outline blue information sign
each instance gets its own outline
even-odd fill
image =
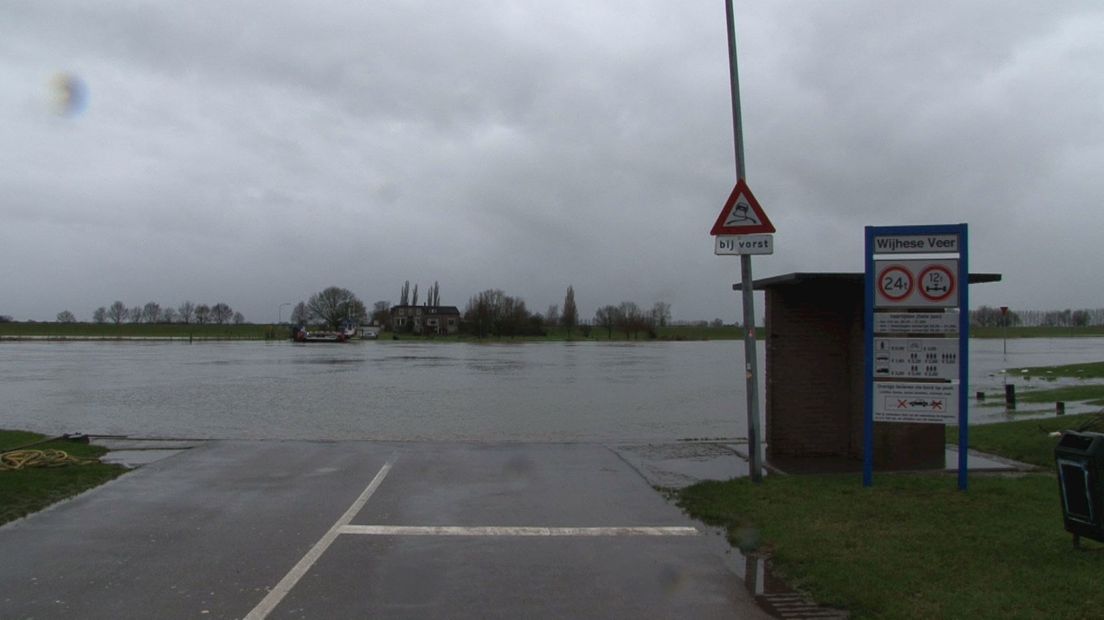
[[[968,300],[968,230],[966,224],[949,225],[865,227],[865,260],[864,487],[873,485],[874,423],[949,423],[957,419],[959,429],[958,488],[967,490],[969,305]]]

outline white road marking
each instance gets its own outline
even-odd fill
[[[382,483],[395,462],[397,455],[390,458],[351,506],[309,551],[245,618],[249,620],[262,620],[268,616],[339,535],[341,529],[348,525]]]
[[[521,527],[514,526],[488,527],[424,526],[346,525],[339,529],[339,534],[366,535],[420,536],[543,536],[547,537],[568,536],[580,537],[613,536],[695,536],[701,533],[694,527]]]

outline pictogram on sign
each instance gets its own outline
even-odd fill
[[[740,179],[737,183],[724,206],[713,227],[710,234],[714,236],[721,235],[737,235],[761,233],[773,233],[777,231],[755,198],[744,180]]]

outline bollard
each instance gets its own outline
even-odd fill
[[[1056,401],[1056,415],[1060,416],[1065,414],[1065,401]]]
[[[985,393],[981,391],[977,391],[979,392],[976,392],[976,400],[980,402],[985,400]]]
[[[1016,405],[1015,384],[1009,384],[1005,386],[1005,395],[1006,407],[1009,409],[1016,409]]]

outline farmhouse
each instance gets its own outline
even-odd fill
[[[429,306],[397,305],[390,308],[392,329],[396,332],[408,332],[419,334],[447,335],[456,333],[459,329],[460,313],[456,306]]]

